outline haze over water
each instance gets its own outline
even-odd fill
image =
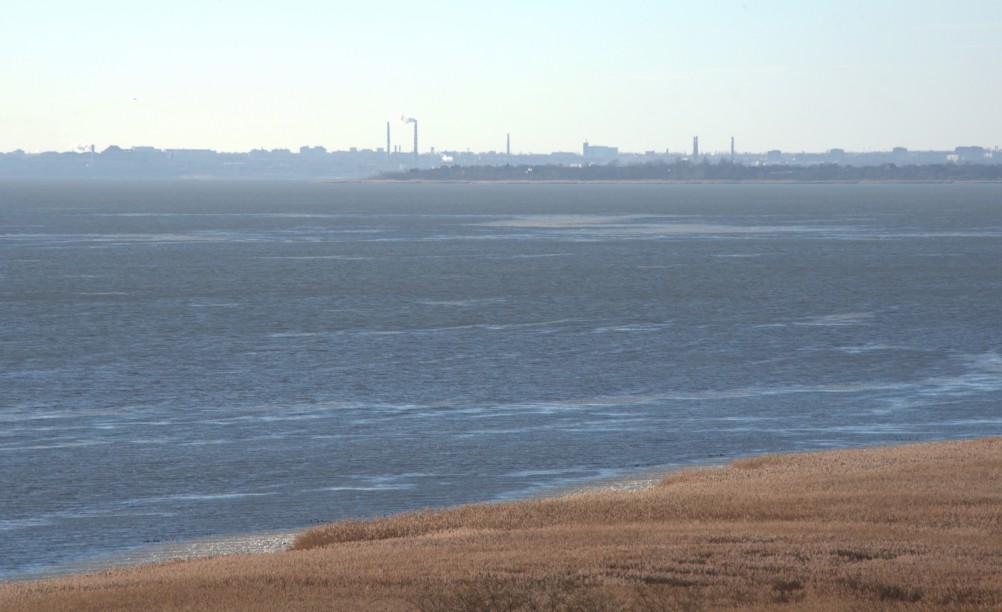
[[[1002,185],[760,185],[724,186],[560,185],[368,185],[142,182],[138,183],[4,183],[0,190],[0,577],[7,579],[111,551],[207,536],[302,528],[317,522],[474,501],[512,499],[582,481],[762,453],[1002,434],[1002,332],[998,323],[1002,281]]]

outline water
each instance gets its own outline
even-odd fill
[[[1002,434],[1002,185],[643,186],[639,185],[384,185],[126,182],[122,183],[0,183],[0,579],[10,579],[121,550],[221,535],[294,529],[324,521],[481,500],[513,499],[580,482],[752,454]]]

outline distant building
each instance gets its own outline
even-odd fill
[[[312,147],[306,146],[301,146],[298,153],[302,156],[324,156],[328,153],[325,147],[321,146]]]
[[[983,160],[991,157],[991,152],[980,146],[960,146],[955,148],[954,152],[957,158],[957,161],[966,162],[982,161]]]
[[[586,160],[595,161],[611,161],[619,156],[619,151],[618,147],[591,145],[586,141],[583,144],[583,156]]]

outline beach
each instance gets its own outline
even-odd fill
[[[118,551],[87,558],[17,577],[17,581],[42,580],[64,576],[108,571],[119,568],[138,565],[231,555],[273,553],[283,551],[291,547],[300,531],[276,531],[207,537],[190,540],[159,542],[124,551]],[[678,470],[661,468],[652,470],[645,470],[629,476],[601,478],[544,490],[526,499],[549,499],[589,493],[636,491],[654,486],[669,474]],[[707,467],[720,467],[716,463]]]
[[[288,531],[210,537],[188,540],[154,543],[142,547],[92,556],[16,577],[18,581],[49,579],[64,576],[108,571],[122,567],[237,554],[256,554],[280,552],[291,546],[298,532]]]
[[[250,554],[274,553],[283,551],[291,547],[300,531],[278,531],[207,537],[195,539],[153,543],[133,549],[98,555],[17,577],[17,581],[42,580],[64,576],[104,572],[123,567],[220,556]],[[630,476],[598,479],[544,490],[527,499],[547,499],[588,493],[636,491],[654,486],[671,472],[677,470],[658,469],[645,471]]]
[[[650,486],[621,491],[595,491],[506,503],[471,505],[320,526],[299,534],[288,551],[238,555],[239,547],[217,549],[224,555],[126,567],[103,572],[0,585],[0,608],[5,610],[216,609],[454,610],[468,609],[641,610],[688,609],[896,609],[997,609],[1002,603],[1002,447],[1002,437],[862,449],[751,457],[724,466],[680,471]]]

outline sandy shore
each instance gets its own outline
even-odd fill
[[[193,540],[159,543],[124,551],[118,551],[101,554],[14,577],[11,581],[23,581],[45,579],[78,574],[102,572],[124,567],[181,560],[243,554],[259,554],[279,552],[287,549],[293,542],[299,531],[289,531],[209,537]]]
[[[190,540],[152,544],[125,551],[119,551],[102,554],[15,577],[12,581],[38,580],[70,575],[109,571],[116,568],[181,560],[232,555],[276,553],[289,548],[301,530],[208,537]],[[634,491],[652,487],[668,475],[681,469],[656,468],[627,476],[604,478],[559,487],[547,488],[525,499],[545,499],[585,493]]]
[[[650,486],[647,476],[600,491],[510,503],[482,504],[326,525],[298,534],[290,550],[268,554],[237,554],[285,545],[287,535],[216,539],[184,544],[170,555],[188,556],[196,550],[217,556],[126,567],[99,573],[0,585],[0,610],[334,609],[339,610],[630,610],[723,609],[858,610],[863,609],[1002,610],[1002,437],[882,448],[754,457],[720,467],[679,471]]]

